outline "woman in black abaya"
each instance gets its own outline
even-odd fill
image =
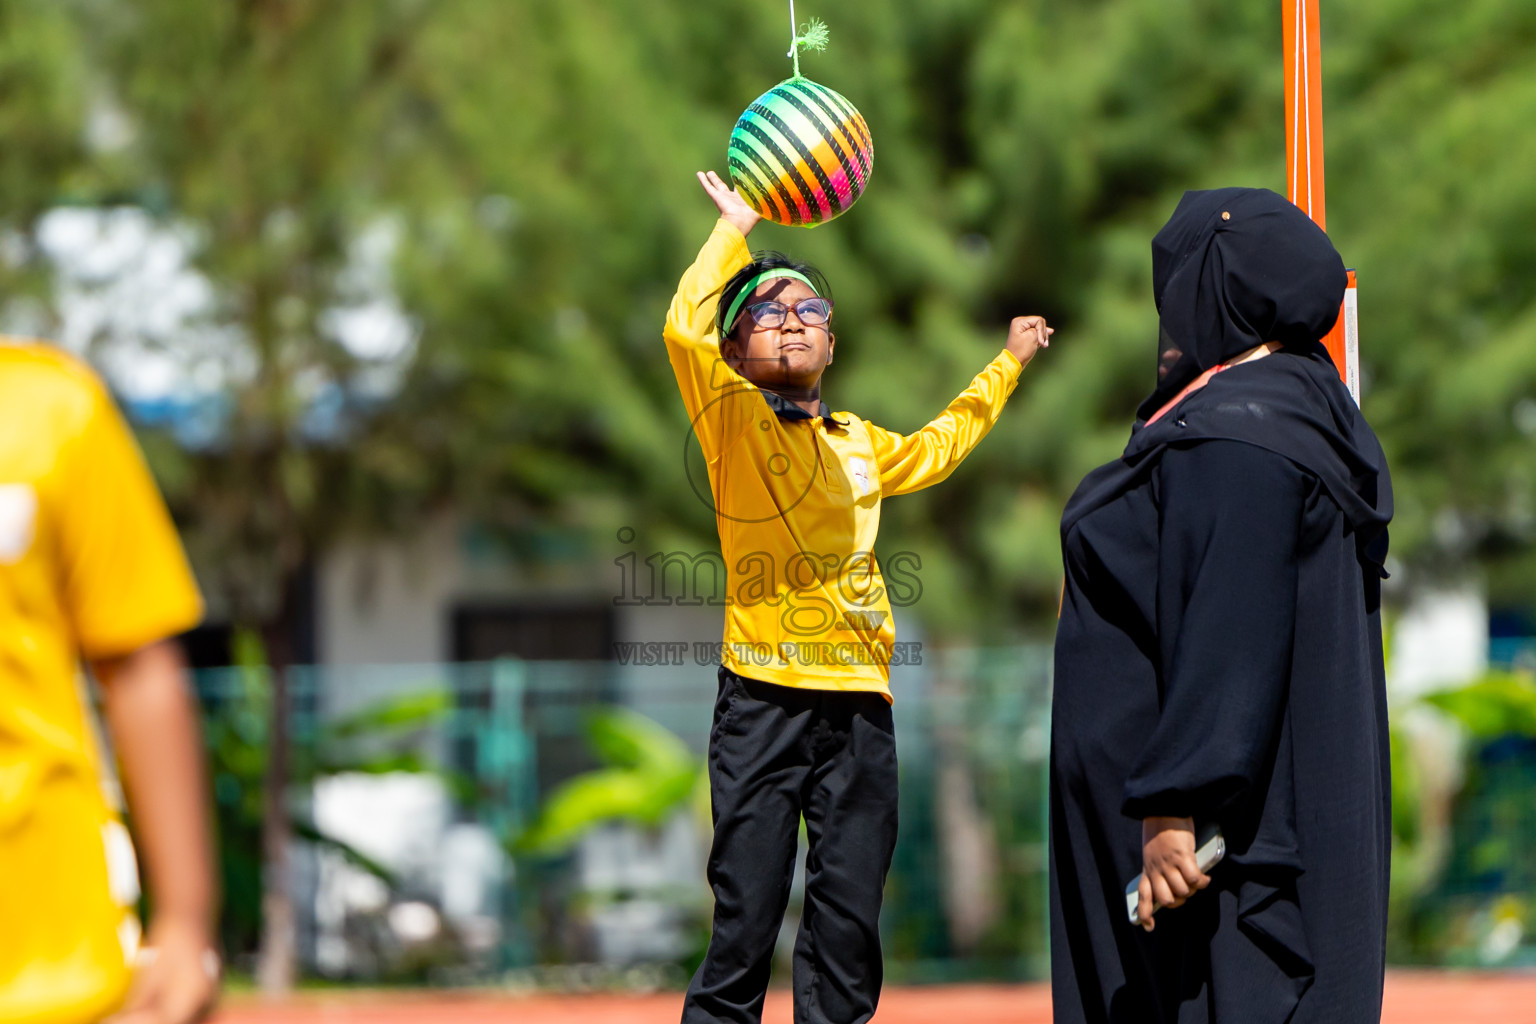
[[[1120,459],[1089,474],[1067,506],[1061,527],[1066,581],[1057,640],[1051,759],[1051,889],[1053,990],[1056,1022],[1374,1023],[1380,1017],[1389,855],[1389,759],[1378,610],[1391,490],[1382,451],[1319,342],[1338,317],[1345,270],[1327,236],[1290,203],[1265,189],[1188,192],[1153,243],[1154,282],[1161,322],[1158,380]],[[1224,834],[1227,856],[1205,876],[1194,862],[1195,832],[1214,823]],[[1127,920],[1125,884],[1143,870],[1149,880],[1135,925]]]

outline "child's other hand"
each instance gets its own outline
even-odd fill
[[[1197,862],[1193,820],[1188,818],[1154,817],[1143,820],[1143,875],[1139,891],[1138,917],[1142,927],[1149,932],[1154,928],[1153,908],[1172,908],[1180,906],[1192,895],[1210,884],[1210,877],[1200,870]]]
[[[1044,318],[1039,316],[1020,316],[1012,319],[1006,345],[1007,350],[1015,356],[1022,365],[1027,365],[1039,349],[1049,347],[1050,336],[1054,333],[1054,329],[1048,327]]]
[[[714,171],[696,173],[701,185],[716,205],[722,217],[738,229],[743,236],[747,236],[760,220],[761,216],[736,192],[724,183]]]

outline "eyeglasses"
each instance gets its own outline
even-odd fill
[[[799,301],[792,307],[780,302],[770,300],[746,306],[746,310],[758,326],[769,329],[782,327],[786,321],[791,307],[801,323],[806,326],[821,326],[829,323],[834,303],[829,298],[811,297]]]

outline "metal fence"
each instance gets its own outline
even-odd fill
[[[289,806],[296,833],[289,882],[299,914],[302,963],[314,975],[352,980],[661,987],[682,985],[707,943],[711,900],[703,877],[710,830],[704,759],[717,683],[711,667],[509,661],[451,665],[300,668],[291,671],[289,716],[293,751]],[[1050,648],[926,650],[923,662],[892,669],[900,769],[900,834],[881,920],[888,975],[894,982],[1039,978],[1047,969],[1046,805]],[[1403,964],[1536,965],[1536,741],[1518,736],[1462,745],[1458,766],[1394,728],[1394,891],[1389,954]],[[226,905],[223,940],[237,968],[256,949],[262,886],[259,835],[270,689],[264,669],[200,673],[218,808]],[[798,876],[779,950],[786,967],[801,899]],[[659,743],[661,771],[646,768],[645,743]],[[1411,727],[1423,708],[1399,716]]]
[[[712,667],[507,661],[494,663],[295,668],[289,676],[292,767],[289,803],[297,837],[290,864],[304,967],[313,974],[339,978],[457,983],[517,978],[571,984],[601,976],[663,986],[684,981],[707,941],[710,904],[703,870],[709,835],[704,758],[717,683]],[[922,664],[893,668],[900,775],[900,834],[881,924],[892,980],[1040,977],[1045,972],[1045,772],[1049,694],[1048,647],[929,651]],[[270,689],[262,669],[225,669],[198,674],[214,768],[226,896],[224,940],[237,965],[255,949],[261,886],[258,837]],[[616,711],[665,729],[696,773],[695,784],[657,810],[645,776],[604,744],[599,722]],[[531,849],[525,841],[554,805],[568,806],[571,788],[595,794],[561,841]],[[800,900],[799,871],[780,951],[787,960]],[[616,798],[602,788],[614,780],[630,788]]]

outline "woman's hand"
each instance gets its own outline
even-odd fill
[[[1039,349],[1049,347],[1049,339],[1055,330],[1048,327],[1044,318],[1039,316],[1021,316],[1012,319],[1006,345],[1007,351],[1014,355],[1022,365],[1027,365]]]
[[[701,185],[717,207],[722,217],[738,229],[745,238],[761,219],[760,215],[736,192],[724,183],[714,171],[696,173]]]
[[[1172,908],[1180,906],[1194,893],[1207,887],[1211,879],[1197,867],[1194,822],[1191,818],[1153,817],[1142,822],[1144,864],[1139,893],[1138,916],[1142,927],[1149,932],[1154,928],[1153,908]]]

